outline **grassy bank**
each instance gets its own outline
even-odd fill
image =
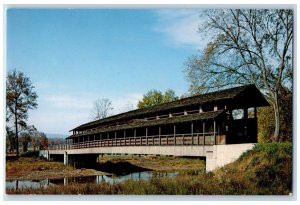
[[[205,173],[201,172],[197,175],[187,172],[173,178],[153,178],[148,181],[135,181],[129,180],[121,183],[113,184],[104,183],[100,184],[74,184],[67,186],[53,186],[43,189],[33,189],[7,190],[7,194],[103,194],[108,195],[112,194],[141,195],[188,195],[192,194],[197,195],[253,195],[261,194],[272,195],[286,195],[293,191],[291,190],[292,182],[292,144],[272,143],[258,145],[252,150],[242,155],[237,161],[226,166],[212,173]]]
[[[77,176],[83,176],[96,175],[107,174],[102,172],[94,170],[88,169],[79,170],[74,168],[70,166],[66,166],[61,162],[50,162],[44,159],[41,159],[37,157],[23,157],[13,158],[9,157],[6,161],[6,180],[36,180],[50,178],[57,178]]]

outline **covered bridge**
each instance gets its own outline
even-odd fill
[[[87,164],[94,163],[100,154],[147,154],[164,155],[205,157],[206,161],[206,170],[211,171],[235,160],[244,152],[252,148],[257,141],[257,107],[269,105],[258,89],[253,85],[245,85],[247,86],[237,87],[181,99],[176,101],[162,104],[147,108],[135,110],[94,121],[81,125],[71,130],[72,135],[66,138],[66,144],[53,147],[43,153],[49,160],[50,157],[63,159],[65,164]]]
[[[253,143],[257,143],[257,107],[264,106],[268,106],[269,104],[258,89],[253,85],[245,85],[247,86],[237,87],[181,99],[176,101],[162,104],[147,108],[135,110],[94,121],[81,125],[71,130],[72,135],[65,139],[68,148],[73,149],[91,147],[124,146],[150,146],[181,145],[211,145],[226,144]]]

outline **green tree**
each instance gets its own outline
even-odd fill
[[[143,94],[143,99],[139,101],[137,107],[140,108],[144,108],[149,107],[163,103],[170,102],[178,99],[178,98],[175,94],[175,92],[171,89],[166,90],[164,94],[160,91],[154,89],[149,91],[144,95]]]
[[[280,115],[281,105],[279,103],[282,88],[288,88],[291,92],[292,84],[292,54],[293,32],[293,10],[270,10],[236,9],[234,10],[207,10],[204,14],[203,19],[207,19],[204,24],[199,27],[200,33],[206,35],[210,40],[203,52],[198,56],[191,57],[187,62],[186,73],[190,83],[190,90],[192,93],[201,91],[199,93],[217,89],[252,83],[256,85],[265,95],[272,106],[274,115],[274,141],[279,141],[280,123]]]
[[[32,126],[28,126],[26,122],[28,118],[28,110],[37,108],[37,103],[36,101],[38,96],[34,90],[33,91],[34,87],[31,83],[29,78],[25,76],[22,72],[14,71],[9,72],[7,76],[6,85],[6,98],[7,116],[6,118],[8,122],[11,120],[14,127],[14,131],[15,135],[17,151],[17,157],[19,154],[19,143],[18,136],[19,132],[26,130],[32,130],[36,129]]]

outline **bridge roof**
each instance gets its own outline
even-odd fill
[[[102,119],[83,124],[69,131],[79,131],[93,128],[104,124],[109,123],[120,121],[124,121],[140,117],[147,114],[156,113],[163,111],[172,110],[170,109],[185,107],[193,105],[211,104],[222,101],[227,103],[233,105],[234,109],[242,108],[244,106],[252,107],[268,106],[269,104],[254,84],[253,84],[227,89],[189,97],[180,99],[176,101],[165,103],[150,107],[141,109],[138,109],[116,115],[112,116]]]
[[[90,132],[86,133],[78,134],[69,136],[67,139],[68,139],[81,136],[93,134],[105,132],[117,131],[121,130],[139,128],[143,127],[147,127],[163,125],[178,123],[185,122],[189,122],[199,120],[204,120],[215,119],[217,118],[225,112],[225,110],[219,110],[217,111],[213,111],[200,113],[185,115],[170,117],[158,119],[150,120],[133,120],[125,124],[103,128],[96,129]]]

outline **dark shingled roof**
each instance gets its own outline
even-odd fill
[[[130,129],[144,127],[148,127],[160,125],[164,125],[176,123],[181,122],[189,122],[197,120],[202,120],[215,119],[221,115],[225,111],[223,110],[219,110],[217,111],[213,111],[200,113],[185,115],[178,116],[152,120],[146,120],[148,121],[142,120],[135,120],[125,124],[103,128],[96,129],[90,132],[86,133],[78,134],[69,136],[67,139],[74,138],[72,137],[77,137],[87,135],[104,132],[118,131],[119,130]]]
[[[269,104],[264,98],[260,92],[255,86],[256,85],[250,84],[252,85],[247,85],[223,90],[194,96],[186,98],[181,99],[176,101],[165,103],[150,107],[141,109],[138,109],[112,116],[102,119],[90,122],[79,126],[70,131],[77,130],[83,130],[98,126],[99,126],[105,123],[136,118],[143,115],[148,114],[155,113],[161,111],[193,105],[209,103],[220,101],[228,100],[236,98],[237,96],[247,90],[250,90],[258,93],[261,96],[250,96],[253,100],[253,97],[256,98],[256,106],[265,106]]]

